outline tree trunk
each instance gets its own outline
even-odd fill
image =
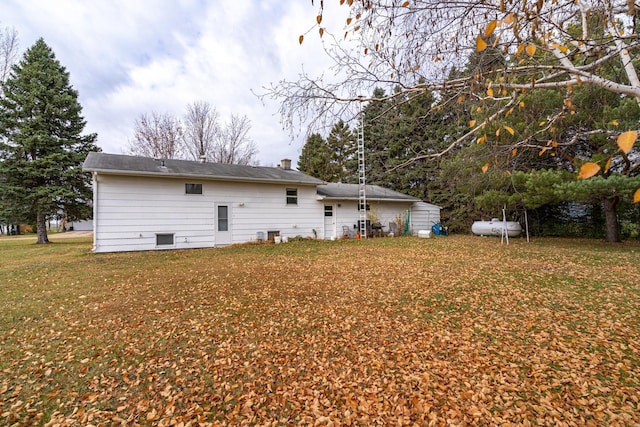
[[[46,226],[46,217],[42,212],[38,211],[36,216],[37,234],[37,244],[45,244],[49,243]]]
[[[621,241],[618,221],[616,212],[616,208],[619,201],[619,196],[614,196],[616,197],[605,199],[603,202],[603,208],[605,215],[605,238],[606,242],[615,243]]]

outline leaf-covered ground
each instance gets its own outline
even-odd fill
[[[58,240],[45,247],[26,241],[0,239],[0,424],[97,425],[349,425],[638,425],[640,415],[640,244],[610,245],[588,240],[537,240],[529,244],[517,238],[504,247],[498,239],[452,236],[438,239],[395,238],[361,241],[311,242],[201,250],[97,255],[91,253],[89,240]]]

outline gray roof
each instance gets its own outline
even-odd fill
[[[359,184],[328,183],[318,186],[317,191],[318,195],[326,199],[347,200],[359,200]],[[365,188],[366,199],[373,201],[390,201],[413,202],[421,201],[418,198],[388,189],[375,185],[366,185]]]
[[[287,183],[301,185],[310,185],[314,186],[324,183],[322,181],[294,170],[271,167],[249,166],[192,161],[168,159],[161,160],[152,158],[113,154],[94,152],[90,152],[85,160],[83,167],[85,171],[117,175],[187,178],[205,180],[276,183]]]

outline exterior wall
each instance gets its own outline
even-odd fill
[[[74,231],[92,231],[93,229],[93,221],[91,220],[84,220],[80,221],[75,221],[68,224],[69,230],[72,226]]]
[[[346,201],[326,200],[321,203],[324,205],[333,205],[335,228],[334,230],[329,230],[323,229],[322,237],[326,239],[333,237],[340,239],[343,235],[343,226],[347,227],[355,233],[359,232],[356,228],[359,219],[358,202],[350,200]],[[411,208],[412,202],[386,202],[372,201],[367,203],[370,207],[368,214],[368,219],[374,222],[380,222],[385,232],[389,231],[389,222],[395,222],[398,216],[406,218],[406,210]],[[331,234],[335,231],[336,234]]]
[[[390,202],[372,201],[368,203],[371,209],[368,213],[368,219],[374,222],[380,222],[385,232],[390,231],[389,222],[398,222],[398,218],[406,220],[406,210],[411,210],[410,229],[412,234],[417,234],[418,230],[426,229],[430,230],[432,225],[440,222],[440,207],[423,202]],[[321,237],[326,239],[337,238],[341,238],[344,234],[343,227],[346,227],[354,233],[358,232],[355,226],[358,224],[359,214],[356,201],[339,201],[333,200],[329,201],[325,200],[322,205],[333,205],[334,219],[334,226],[329,229],[325,226],[322,231]]]
[[[127,177],[100,174],[94,176],[94,252],[102,252],[171,249],[210,247],[223,244],[220,239],[216,239],[216,206],[220,203],[229,207],[229,218],[230,240],[223,243],[242,243],[258,239],[258,232],[279,231],[283,239],[296,236],[313,236],[322,226],[322,206],[316,201],[316,186],[299,186],[288,184],[239,183],[168,178]],[[174,233],[174,245],[156,246],[156,233]],[[298,205],[286,205],[286,188],[298,188]],[[185,194],[185,183],[202,183],[204,194]]]
[[[424,202],[415,202],[411,208],[412,220],[412,234],[417,234],[419,230],[431,230],[431,227],[435,224],[440,223],[440,207]]]

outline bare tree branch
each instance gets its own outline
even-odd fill
[[[232,114],[229,122],[224,125],[215,142],[211,155],[213,162],[224,163],[246,165],[256,164],[256,156],[258,151],[255,142],[248,137],[248,133],[251,128],[251,123],[247,116],[240,116]]]
[[[193,160],[206,159],[211,160],[215,146],[215,142],[220,136],[221,131],[219,123],[219,117],[216,109],[207,102],[201,101],[197,101],[187,106],[187,112],[184,119],[184,147],[186,155]]]
[[[19,47],[18,34],[14,28],[5,28],[0,34],[0,82],[4,82],[7,78],[10,72],[12,65],[16,62],[19,53],[18,51]]]
[[[340,119],[348,122],[357,116],[359,96],[372,93],[377,86],[398,97],[426,90],[434,91],[455,90],[470,96],[491,86],[519,92],[591,84],[623,96],[634,97],[640,104],[640,84],[630,51],[638,48],[640,39],[629,13],[635,13],[635,3],[624,0],[568,0],[531,2],[523,0],[487,2],[479,0],[414,0],[407,2],[392,0],[370,0],[344,3],[351,15],[343,38],[324,33],[325,52],[333,63],[334,76],[310,76],[303,70],[296,81],[283,81],[266,88],[262,96],[279,100],[283,126],[294,133],[296,128],[305,128],[308,135]],[[452,71],[463,69],[472,54],[484,58],[491,49],[478,49],[479,39],[504,56],[504,63],[490,71],[480,70],[465,77],[451,79]],[[614,67],[624,70],[622,74],[607,73]],[[457,144],[471,137],[475,132],[469,132]],[[500,100],[496,108],[503,112]],[[394,92],[396,86],[403,90]]]
[[[182,126],[179,120],[175,117],[167,113],[163,114],[153,112],[150,114],[142,114],[135,122],[133,140],[129,142],[129,150],[130,154],[147,157],[168,159],[181,158],[182,154]]]

